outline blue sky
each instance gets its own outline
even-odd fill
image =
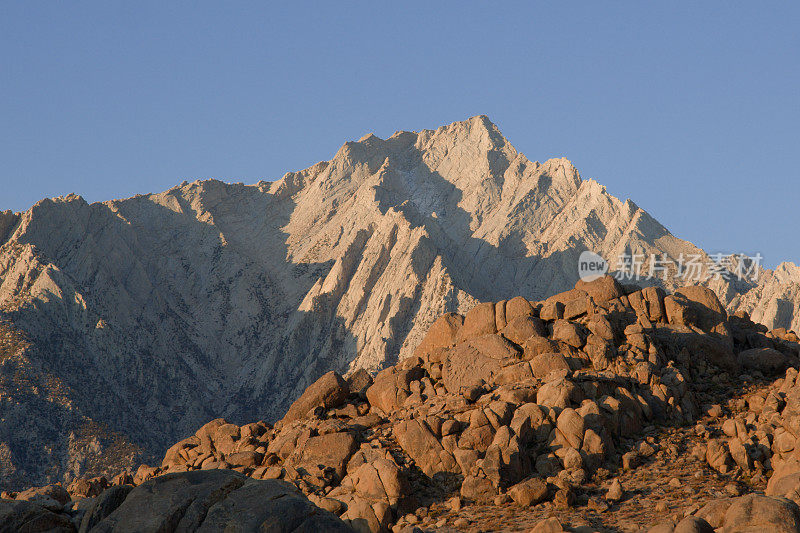
[[[272,4],[260,2],[18,2],[0,3],[0,209],[24,210],[40,198],[74,192],[95,201],[163,190],[185,179],[212,177],[249,183],[271,179],[331,157],[342,143],[372,131],[385,138],[395,131],[429,128],[486,113],[517,148],[534,161],[564,156],[573,161],[585,178],[594,177],[618,197],[631,198],[675,233],[712,252],[761,252],[769,265],[786,259],[800,263],[798,157],[800,153],[800,8],[796,2],[540,2],[536,3],[442,2],[365,3],[331,2]]]

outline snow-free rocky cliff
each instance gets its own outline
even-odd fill
[[[399,132],[385,140],[372,135],[345,144],[331,160],[271,182],[243,185],[210,180],[185,183],[162,193],[92,204],[75,195],[43,200],[24,213],[0,212],[0,486],[13,486],[103,472],[106,467],[133,464],[160,452],[210,419],[222,416],[237,422],[278,418],[303,389],[327,370],[378,369],[410,354],[434,319],[446,311],[464,312],[480,300],[497,300],[518,295],[537,300],[572,287],[577,278],[577,257],[586,248],[613,259],[624,251],[669,256],[703,253],[691,243],[677,238],[631,201],[619,201],[593,180],[583,180],[567,159],[532,162],[514,148],[484,115],[433,130]],[[800,328],[800,270],[790,263],[764,274],[759,284],[717,281],[711,285],[731,311],[742,309],[770,327]]]

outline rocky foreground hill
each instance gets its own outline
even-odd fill
[[[473,306],[465,315],[446,313],[437,319],[409,358],[372,376],[361,370],[345,379],[331,370],[308,387],[274,426],[262,420],[240,426],[216,418],[170,448],[157,466],[143,465],[112,478],[77,479],[67,487],[52,485],[1,495],[0,530],[51,531],[499,531],[647,531],[651,533],[800,531],[800,345],[795,332],[757,325],[744,313],[728,315],[711,289],[689,285],[669,295],[659,288],[623,287],[607,276],[537,302],[521,297]]]
[[[590,249],[612,261],[622,253],[654,254],[673,262],[694,254],[707,261],[705,252],[676,237],[631,201],[620,202],[593,180],[583,180],[566,158],[534,163],[517,151],[485,116],[431,130],[400,132],[385,140],[372,135],[344,144],[332,159],[279,179],[247,186],[211,180],[184,183],[162,193],[92,204],[75,195],[41,201],[24,213],[0,213],[0,490],[107,473],[150,459],[209,420],[221,416],[239,424],[256,419],[277,420],[306,387],[331,369],[347,376],[361,368],[374,372],[410,357],[435,319],[447,312],[463,313],[480,301],[497,301],[518,295],[538,301],[575,285],[579,253]],[[718,279],[707,282],[729,312],[743,311],[770,328],[800,329],[800,271],[790,263],[764,273],[758,282]],[[682,284],[672,268],[655,282],[670,290]]]

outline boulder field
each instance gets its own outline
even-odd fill
[[[694,285],[668,294],[658,288],[627,287],[608,275],[537,303],[518,297],[505,301],[480,303],[464,315],[446,313],[432,325],[411,356],[372,375],[361,369],[345,378],[330,371],[308,387],[274,426],[261,421],[239,426],[216,418],[168,449],[160,465],[141,467],[113,478],[78,479],[65,488],[58,484],[1,495],[0,531],[467,531],[648,531],[654,533],[800,531],[800,345],[794,331],[768,330],[742,313],[729,317],[712,290]]]

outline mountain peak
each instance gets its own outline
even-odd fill
[[[17,363],[5,358],[2,363],[31,383],[47,383],[51,372],[66,383],[63,395],[77,406],[66,419],[42,388],[20,391],[0,385],[0,394],[21,402],[39,398],[8,434],[26,434],[29,422],[44,427],[58,420],[57,434],[67,436],[90,420],[101,422],[147,450],[154,450],[221,414],[234,420],[273,419],[309,384],[326,371],[378,370],[412,354],[435,317],[448,312],[464,312],[480,301],[497,301],[520,295],[535,301],[575,286],[579,253],[589,249],[612,262],[624,250],[675,258],[698,249],[664,232],[630,201],[621,203],[592,181],[582,182],[572,162],[562,157],[535,164],[516,151],[485,114],[434,129],[397,133],[385,141],[372,134],[344,144],[332,160],[289,174],[271,185],[245,186],[213,180],[195,181],[165,192],[87,206],[79,197],[44,201],[23,215],[0,215],[0,322],[6,317],[37,347]],[[779,288],[761,294],[723,285],[714,288],[730,312],[757,310],[762,323],[798,328],[800,298]],[[39,479],[66,474],[64,457],[53,450],[68,449],[69,442],[9,443],[0,438],[21,478]],[[166,428],[160,423],[178,412],[184,416]],[[108,398],[99,408],[82,398]]]

